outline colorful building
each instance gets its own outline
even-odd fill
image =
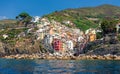
[[[49,32],[50,35],[53,35],[54,34],[53,27],[50,27]]]
[[[95,41],[96,39],[96,31],[93,29],[92,29],[89,34],[89,41]]]
[[[73,50],[73,42],[70,40],[69,39],[66,43],[68,50]]]
[[[53,39],[52,35],[48,34],[47,35],[46,34],[44,38],[44,42],[47,46],[47,44],[52,44]]]
[[[53,42],[53,49],[56,51],[63,51],[63,44],[61,40],[59,39],[54,39]]]
[[[89,41],[95,41],[96,39],[96,34],[91,34],[93,33],[89,34]]]
[[[87,30],[86,30],[85,34],[89,37],[89,41],[95,41],[96,39],[96,30],[91,28]]]

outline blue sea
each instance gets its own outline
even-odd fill
[[[22,60],[8,59],[0,59],[0,74],[120,74],[120,61],[100,60],[24,60],[20,59]]]

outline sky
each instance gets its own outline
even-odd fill
[[[109,4],[119,6],[120,6],[120,0],[0,0],[0,19],[15,19],[16,16],[22,12],[26,12],[28,13],[32,16],[41,16],[51,13],[55,11],[58,11],[70,8],[76,8],[89,7],[100,6],[98,5]]]

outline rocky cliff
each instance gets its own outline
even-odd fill
[[[86,55],[103,55],[101,56],[109,54],[114,55],[118,55],[119,57],[120,53],[120,43],[118,42],[114,44],[106,43],[105,43],[101,40],[97,40],[99,41],[92,42],[87,44],[87,45],[84,51]]]
[[[32,41],[28,39],[18,42],[16,42],[16,44],[14,46],[7,43],[0,42],[0,56],[8,55],[19,54],[29,54],[42,53],[46,53],[47,51],[47,50],[43,48],[40,42],[41,41],[34,40],[36,41]]]

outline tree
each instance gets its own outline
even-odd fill
[[[16,15],[16,18],[19,24],[21,23],[25,25],[26,28],[27,26],[30,22],[31,22],[32,18],[28,13],[24,12],[20,13],[17,17]]]
[[[101,28],[102,28],[104,34],[112,33],[116,33],[116,25],[118,21],[116,20],[103,20],[101,24]]]

